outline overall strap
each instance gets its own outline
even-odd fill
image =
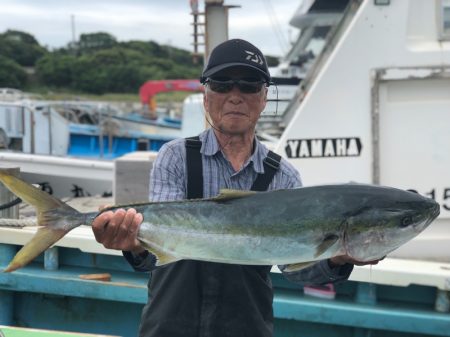
[[[203,198],[203,178],[202,159],[200,151],[202,143],[198,136],[194,137],[186,138],[185,146],[186,148],[187,176],[187,199]],[[278,170],[280,166],[281,156],[271,151],[269,151],[266,157],[263,161],[264,173],[258,175],[251,188],[252,191],[266,191],[268,188],[275,174]]]
[[[275,174],[278,170],[280,166],[281,156],[271,151],[269,151],[265,159],[263,160],[264,172],[263,174],[259,174],[255,180],[251,188],[252,191],[266,191],[268,188]]]
[[[198,136],[194,137],[186,138],[185,144],[186,150],[187,179],[187,198],[192,199],[203,198],[203,180],[202,157],[200,151],[202,144]]]

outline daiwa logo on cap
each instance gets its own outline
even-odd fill
[[[219,72],[229,68],[238,66],[251,68],[250,70],[256,71],[258,75],[262,76],[268,85],[270,81],[270,74],[267,66],[267,62],[262,52],[258,48],[247,41],[239,39],[231,39],[218,45],[212,50],[206,65],[203,71],[200,79],[202,84],[206,83],[207,78],[213,76]]]
[[[247,54],[246,60],[250,60],[251,61],[259,64],[262,65],[264,64],[263,58],[260,55],[256,54],[253,52],[245,50],[245,51],[248,55]]]

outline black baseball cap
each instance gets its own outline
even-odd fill
[[[261,51],[255,46],[247,41],[240,39],[231,39],[216,46],[212,51],[200,78],[200,82],[204,84],[207,78],[212,76],[218,72],[227,68],[238,66],[248,67],[259,73],[268,84],[271,79],[266,60]]]

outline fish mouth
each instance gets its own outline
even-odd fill
[[[435,203],[429,208],[428,212],[428,216],[426,217],[425,221],[422,222],[424,228],[431,224],[440,214],[440,206],[437,202],[433,202]]]
[[[431,213],[432,217],[431,221],[438,217],[440,214],[440,206],[437,202],[432,208],[432,212]]]

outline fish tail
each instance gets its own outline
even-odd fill
[[[6,169],[0,169],[0,180],[8,189],[27,203],[35,207],[37,212],[37,226],[40,227],[33,237],[15,256],[3,272],[10,272],[22,267],[27,264],[44,251],[55,243],[65,235],[72,229],[84,223],[85,218],[83,214],[77,211],[60,200],[14,176],[10,170]]]

